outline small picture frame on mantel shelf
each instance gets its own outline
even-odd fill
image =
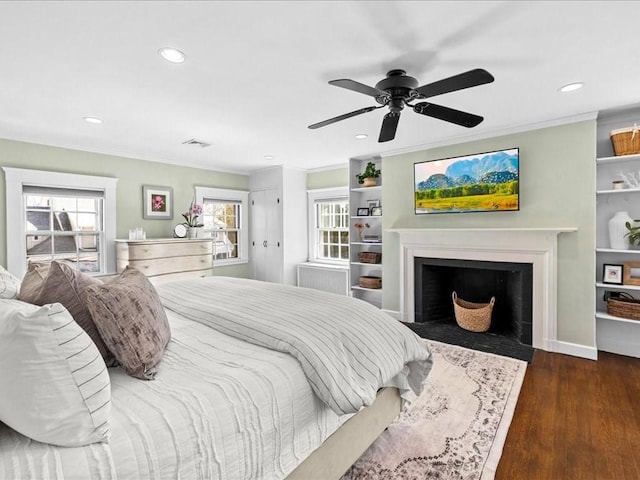
[[[603,283],[612,284],[623,285],[623,265],[603,264]]]

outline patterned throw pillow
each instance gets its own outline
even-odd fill
[[[1,266],[0,267],[0,298],[5,299],[13,299],[17,298],[21,283],[19,279],[13,275]]]
[[[108,366],[116,365],[115,359],[105,344],[98,331],[81,294],[84,288],[91,285],[99,285],[103,282],[65,264],[53,261],[37,295],[31,303],[38,305],[43,305],[58,302],[63,305],[94,342],[98,350]]]
[[[93,342],[62,305],[58,303],[41,307],[17,300],[2,300],[0,302],[0,398],[0,420],[25,436],[41,442],[67,447],[73,447],[108,441],[111,404],[110,378],[106,366]]]
[[[118,278],[108,283],[87,286],[84,291],[84,299],[99,332],[107,347],[114,355],[127,374],[134,377],[147,380],[153,379],[171,336],[170,329],[166,314],[155,289],[144,274],[135,268],[127,267]]]

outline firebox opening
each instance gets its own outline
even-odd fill
[[[425,331],[431,331],[435,337],[442,337],[433,339],[465,346],[480,342],[491,342],[503,344],[507,341],[532,346],[532,293],[533,265],[529,263],[518,263],[432,258],[415,258],[415,321],[424,324],[420,328]],[[496,299],[489,331],[483,334],[466,331],[456,324],[452,300],[453,290],[462,299],[477,303],[488,303],[493,295]],[[493,353],[504,353],[497,346]]]

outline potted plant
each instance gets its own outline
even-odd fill
[[[358,184],[364,184],[365,187],[375,186],[377,183],[376,179],[380,176],[381,170],[377,169],[375,164],[372,162],[368,162],[363,172],[355,175],[358,180]]]

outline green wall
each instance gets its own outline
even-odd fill
[[[174,226],[183,221],[181,213],[187,210],[193,198],[195,185],[242,190],[249,190],[249,177],[245,175],[220,172],[209,170],[134,159],[9,140],[0,139],[0,166],[112,177],[118,178],[117,187],[117,238],[127,238],[129,229],[140,226],[144,228],[147,238],[166,238],[172,236]],[[173,188],[174,196],[173,220],[143,220],[142,185],[169,186]],[[4,172],[0,170],[0,264],[6,265],[7,256],[6,245],[6,201]],[[214,268],[214,273],[222,275],[249,277],[249,265],[242,265]]]
[[[520,133],[383,158],[383,228],[468,228],[567,227],[577,227],[577,233],[561,233],[558,238],[558,340],[588,346],[595,346],[593,313],[595,298],[594,282],[595,276],[594,254],[595,248],[594,222],[595,214],[595,153],[596,121],[592,120]],[[520,147],[520,211],[429,215],[414,215],[413,210],[413,164],[421,161],[502,149],[512,147]],[[401,285],[399,264],[395,261],[384,261],[384,285]],[[384,233],[383,259],[398,259],[399,242],[396,234]],[[383,290],[383,308],[394,311],[400,310],[399,292],[393,288]]]
[[[312,171],[307,174],[307,190],[327,188],[340,187],[348,185],[348,167],[345,159],[345,167],[338,167],[331,169],[327,169]]]

